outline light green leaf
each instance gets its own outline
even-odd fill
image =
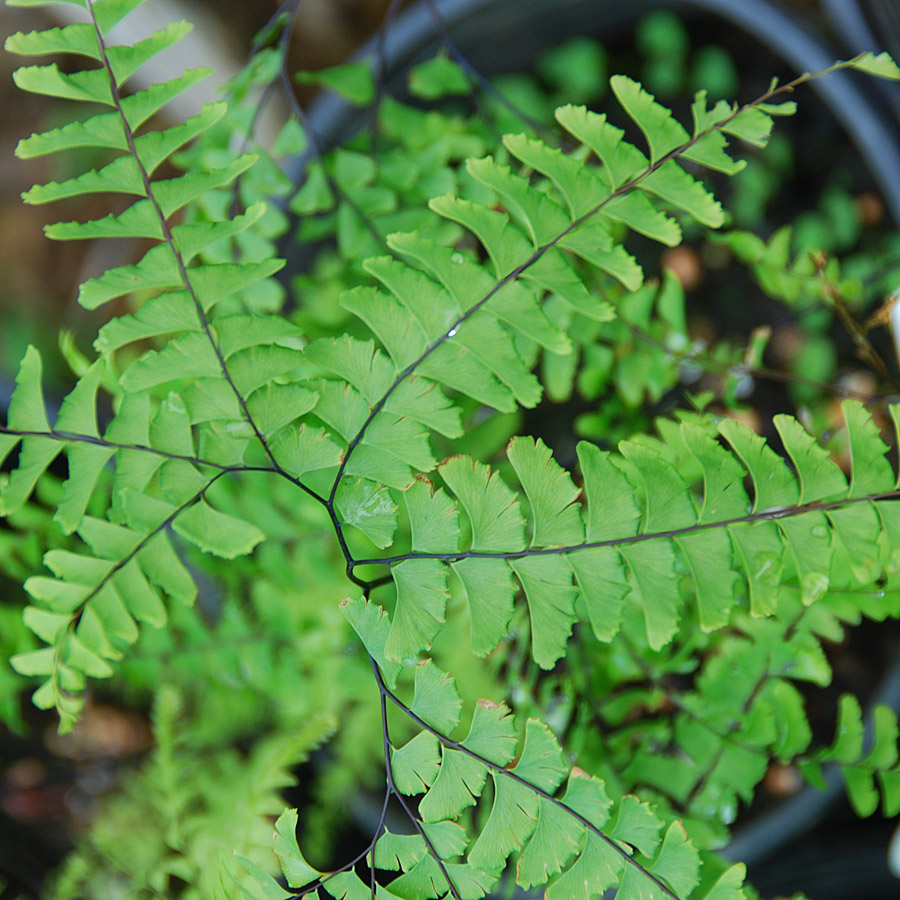
[[[676,574],[674,555],[671,543],[663,539],[655,539],[644,542],[622,545],[618,548],[628,565],[632,592],[630,599],[640,605],[643,610],[649,644],[654,650],[658,650],[672,639],[676,631],[681,603],[679,580]]]
[[[422,793],[433,784],[440,770],[441,753],[438,739],[429,732],[422,731],[403,746],[391,751],[392,772],[397,789],[410,797]]]
[[[634,466],[637,484],[641,491],[645,510],[641,532],[653,534],[689,527],[697,523],[697,514],[688,484],[675,467],[654,448],[638,442],[622,442],[619,448],[624,458]]]
[[[627,794],[620,800],[608,832],[609,837],[632,845],[644,855],[649,857],[653,855],[658,844],[658,838],[662,823],[653,813],[649,805],[640,801],[635,795]]]
[[[327,371],[339,376],[352,385],[371,403],[376,402],[387,390],[397,374],[394,366],[374,345],[371,341],[360,341],[345,335],[334,339],[323,338],[310,344],[306,350],[306,356]]]
[[[744,864],[739,863],[732,866],[717,880],[708,893],[703,896],[702,900],[745,900],[745,895],[742,889],[743,883],[746,876],[746,868]]]
[[[679,536],[676,542],[685,556],[694,578],[700,623],[702,630],[712,631],[722,627],[727,623],[734,600],[735,589],[738,579],[737,573],[733,570],[732,544],[724,530],[717,529]]]
[[[640,84],[625,76],[615,75],[610,78],[611,88],[624,109],[643,132],[651,152],[651,163],[655,164],[678,147],[688,141],[688,134],[672,115],[670,111],[656,102],[653,96],[643,89]]]
[[[517,866],[516,883],[525,889],[535,886],[542,886],[565,868],[571,858],[578,850],[584,827],[567,812],[554,803],[541,797],[539,803],[538,822],[531,838],[520,857]]]
[[[497,765],[505,766],[512,760],[516,752],[517,740],[513,716],[504,704],[497,704],[483,699],[477,701],[474,711],[469,733],[462,743],[469,750]]]
[[[403,495],[409,517],[412,536],[412,551],[419,552],[451,553],[459,548],[458,510],[452,500],[443,489],[434,490],[432,483],[423,477],[418,477],[415,482]]]
[[[556,110],[556,118],[565,129],[595,152],[604,165],[604,173],[610,188],[618,188],[641,172],[648,168],[648,160],[637,148],[623,140],[624,132],[608,123],[605,115],[588,111],[585,107],[568,105]],[[559,157],[553,159],[556,164],[555,169],[559,169]]]
[[[420,650],[429,648],[444,622],[447,596],[447,568],[442,562],[432,559],[408,559],[391,567],[391,574],[397,589],[397,601],[385,649],[386,658],[398,661],[414,657]]]
[[[366,323],[382,344],[398,368],[402,370],[419,358],[426,350],[427,340],[420,324],[411,313],[394,298],[370,286],[359,286],[341,294],[340,304]]]
[[[386,412],[410,419],[421,424],[450,438],[462,437],[463,433],[460,410],[443,393],[435,383],[421,376],[413,376],[400,383],[387,400],[384,408]],[[485,370],[484,374],[490,379],[490,374]]]
[[[352,62],[315,71],[299,71],[294,76],[295,80],[302,84],[316,84],[337,92],[356,105],[365,106],[373,101],[375,94],[375,84],[369,64],[365,62]]]
[[[440,669],[430,660],[425,660],[416,665],[414,698],[410,709],[424,721],[446,736],[450,736],[459,722],[462,701],[452,678]]]
[[[433,784],[419,804],[419,812],[424,822],[432,823],[448,819],[456,819],[464,809],[475,804],[483,789],[487,773],[486,766],[461,751],[442,747],[440,770]]]
[[[342,477],[335,498],[335,504],[341,523],[351,525],[359,529],[379,548],[384,548],[392,544],[397,525],[397,507],[388,489],[370,480]]]
[[[584,489],[587,500],[587,541],[592,542],[631,536],[637,534],[640,517],[640,511],[630,484],[624,473],[614,465],[608,452],[600,450],[596,445],[581,441],[576,448],[584,483]]]
[[[647,869],[652,875],[664,880],[678,896],[689,896],[699,882],[700,857],[696,849],[690,842],[681,822],[675,821],[669,825],[658,853]]]
[[[792,460],[797,471],[801,487],[800,506],[818,500],[834,499],[837,495],[845,495],[847,488],[846,480],[837,465],[830,459],[827,451],[817,445],[814,439],[794,418],[784,415],[776,415],[773,421]]]
[[[442,53],[431,59],[412,67],[408,75],[409,90],[412,95],[427,100],[435,100],[446,96],[463,95],[470,93],[472,87],[463,69],[456,63]]]
[[[552,794],[567,774],[568,768],[565,763],[562,751],[557,740],[546,724],[534,718],[527,720],[524,745],[519,759],[513,771],[530,785]]]
[[[673,160],[670,160],[641,180],[640,187],[671,205],[687,212],[700,223],[712,228],[719,228],[725,223],[725,215],[721,206],[702,184],[691,176]]]
[[[549,147],[541,141],[517,134],[504,136],[503,143],[510,152],[527,166],[541,173],[550,179],[563,196],[568,207],[572,219],[580,218],[600,205],[609,195],[609,188],[602,183],[595,171],[585,166],[580,159],[565,154],[557,148]],[[564,117],[569,116],[575,127],[584,127],[584,123],[577,123],[584,108],[572,108],[572,113],[563,113]],[[558,110],[557,117],[563,123]]]
[[[440,475],[461,504],[469,520],[472,533],[472,550],[506,552],[524,549],[524,520],[515,495],[504,483],[497,472],[491,472],[489,467],[470,458],[457,456],[444,461],[439,468]]]
[[[324,430],[304,423],[297,429],[283,428],[270,443],[270,448],[277,462],[288,472],[296,477],[300,477],[308,472],[339,466],[342,456],[342,450],[328,435]]]
[[[726,419],[718,424],[718,430],[726,438],[749,471],[754,486],[754,499],[751,511],[756,512],[778,507],[796,505],[799,499],[799,490],[795,479],[782,460],[766,443],[762,438],[752,432],[747,426],[733,420]]]
[[[548,886],[546,893],[547,900],[590,900],[603,895],[606,890],[618,884],[622,870],[625,864],[623,858],[602,838],[588,831],[584,847],[575,863],[558,879]]]
[[[514,610],[514,599],[516,588],[509,565],[505,560],[499,559],[470,557],[451,563],[453,570],[460,579],[468,601],[470,618],[471,647],[474,654],[483,657],[490,653],[506,635]]]
[[[536,663],[543,669],[551,669],[566,652],[566,645],[576,618],[574,603],[577,591],[572,582],[572,571],[562,556],[534,556],[510,560],[510,564],[520,581],[526,596],[530,613],[532,644],[532,655]]]
[[[681,243],[682,237],[681,229],[677,222],[660,211],[656,207],[645,194],[632,191],[616,196],[603,206],[602,212],[605,216],[624,223],[633,230],[668,246],[676,246]]]
[[[850,67],[874,76],[894,80],[900,80],[900,69],[887,52],[882,52],[876,55],[871,52],[866,52],[848,63]]]
[[[624,566],[617,550],[612,547],[596,547],[567,554],[566,558],[575,573],[576,583],[587,609],[592,628],[599,641],[610,642],[621,628],[625,607],[625,601],[631,590],[628,584]]]
[[[265,534],[255,525],[213,509],[202,497],[198,502],[194,504],[175,518],[173,525],[175,531],[204,551],[226,559],[230,559],[251,553],[255,546],[265,539]]]
[[[466,161],[466,170],[477,180],[496,191],[511,214],[525,225],[535,248],[549,244],[571,225],[571,219],[566,210],[551,197],[540,191],[535,191],[527,179],[512,173],[509,167],[497,165],[491,156],[480,159],[470,159]]]
[[[552,457],[552,453],[539,438],[536,442],[528,437],[515,437],[507,449],[507,455],[514,468],[529,501],[533,519],[532,546],[544,547],[576,545],[584,540],[584,531],[577,502],[580,492],[573,484],[569,475]]]
[[[359,637],[369,654],[377,663],[388,685],[393,688],[396,684],[397,677],[402,668],[400,664],[389,659],[384,651],[390,629],[390,622],[385,610],[361,597],[345,599],[340,605],[341,611]]]
[[[524,786],[492,770],[491,774],[494,787],[494,797],[490,814],[468,856],[469,864],[480,869],[497,871],[501,869],[511,853],[522,848],[536,827],[538,815],[538,797]]]
[[[286,809],[279,817],[275,825],[276,833],[274,847],[275,852],[279,859],[286,881],[290,887],[299,888],[319,878],[321,873],[310,866],[304,858],[297,843],[296,833],[298,818],[298,813],[296,809]]]
[[[861,402],[857,400],[845,400],[841,405],[842,410],[847,426],[852,464],[852,473],[850,489],[848,497],[853,498],[892,491],[894,485],[894,476],[890,465],[884,454],[889,450],[888,446],[881,440],[878,428]]]

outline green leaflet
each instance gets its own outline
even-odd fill
[[[410,710],[425,722],[446,735],[451,735],[459,722],[462,701],[456,689],[454,681],[445,673],[440,671],[429,659],[417,665],[415,676],[415,692]]]
[[[403,495],[409,516],[413,550],[423,552],[439,552],[458,549],[459,537],[458,513],[451,498],[440,488],[436,491],[431,483],[423,478],[419,478]]]
[[[516,588],[509,565],[505,560],[472,558],[467,558],[452,563],[453,571],[460,580],[468,602],[470,619],[470,637],[472,652],[478,656],[485,656],[495,649],[505,636],[514,611],[514,599]]]
[[[753,513],[775,507],[795,505],[799,500],[799,491],[793,476],[786,467],[782,459],[758,436],[745,426],[732,420],[724,420],[719,426],[719,430],[732,446],[748,470],[753,482],[754,494]]]
[[[556,148],[549,147],[542,142],[520,134],[504,136],[504,146],[522,162],[540,172],[552,181],[562,195],[573,219],[580,218],[603,202],[609,196],[609,190],[591,169],[586,167],[578,160],[566,155]],[[577,111],[573,109],[572,114],[557,112],[557,118],[561,117],[574,124],[577,120]]]
[[[341,611],[363,643],[367,651],[376,662],[389,685],[394,686],[398,675],[402,667],[399,663],[391,661],[386,655],[385,649],[390,629],[390,622],[384,610],[362,598],[348,598],[341,603]]]
[[[387,659],[402,660],[413,657],[421,650],[429,647],[443,624],[447,593],[446,587],[447,575],[445,568],[438,560],[407,560],[391,568],[391,573],[397,588],[397,602],[385,648]]]
[[[297,72],[295,78],[298,82],[319,84],[341,94],[355,104],[364,106],[371,102],[374,96],[375,88],[373,77],[368,64],[361,62],[355,62],[331,67],[313,72]]]
[[[514,494],[502,481],[497,472],[491,473],[487,466],[462,457],[452,457],[444,462],[439,469],[441,477],[459,501],[469,520],[472,537],[472,549],[480,551],[505,551],[524,549],[524,520]]]
[[[728,116],[730,111],[728,104],[721,101],[710,111],[707,107],[707,91],[702,90],[697,92],[692,106],[693,134],[695,141],[693,145],[683,150],[681,156],[716,171],[731,175],[737,174],[746,166],[746,162],[742,160],[735,161],[726,153],[727,139],[723,133],[710,127],[716,119],[722,119]]]
[[[421,732],[403,746],[392,750],[391,755],[392,773],[398,790],[407,795],[413,796],[423,793],[432,786],[440,768],[440,751],[437,737],[427,732]]]
[[[512,560],[510,563],[522,586],[528,605],[531,624],[532,652],[535,661],[541,668],[551,669],[559,658],[565,654],[565,646],[576,618],[574,605],[577,592],[572,582],[572,572],[564,559],[558,556],[541,556]]]
[[[653,165],[688,140],[687,132],[671,115],[670,111],[655,102],[653,96],[642,89],[638,83],[623,76],[614,76],[609,80],[613,91],[625,110],[645,135],[651,152],[650,160]]]
[[[719,228],[724,224],[725,216],[721,206],[705,188],[674,161],[670,160],[642,180],[641,188],[655,195],[669,204],[685,211],[698,221],[711,228]]]
[[[556,118],[568,131],[585,144],[596,154],[603,164],[605,177],[610,188],[616,189],[647,168],[647,160],[639,150],[623,140],[624,132],[609,123],[604,115],[591,112],[582,107],[566,106],[556,110]]]
[[[577,544],[583,540],[584,533],[578,509],[574,504],[579,494],[568,475],[551,458],[551,451],[539,440],[535,444],[526,438],[514,438],[507,450],[507,455],[515,470],[530,503],[533,521],[532,545],[547,547],[557,545],[563,546]]]
[[[610,820],[611,803],[601,782],[576,769],[569,771],[559,745],[547,726],[533,718],[527,722],[523,746],[514,765],[510,764],[517,744],[505,709],[480,700],[466,740],[453,747],[439,728],[436,736],[425,732],[392,755],[393,778],[416,794],[429,787],[419,807],[436,858],[419,837],[386,835],[374,858],[380,867],[408,873],[391,884],[403,897],[420,882],[425,870],[441,871],[436,860],[450,860],[465,849],[465,833],[445,818],[455,819],[469,807],[479,803],[489,771],[493,788],[489,814],[465,861],[476,872],[500,872],[511,854],[517,854],[516,881],[523,888],[551,882],[548,892],[563,891],[582,880],[588,893],[621,883],[623,888],[649,880],[648,872],[676,890],[690,892],[698,882],[699,856],[680,825],[674,822],[660,837],[661,821],[633,796],[623,796]],[[458,720],[458,696],[450,681],[429,662],[417,669],[414,706],[427,706],[432,724],[445,717],[445,725],[454,728]],[[632,865],[623,844],[636,849],[648,859],[647,868]],[[441,863],[447,872],[463,876],[463,866]],[[566,779],[565,793],[559,798],[552,796]],[[427,773],[423,779],[413,774],[425,766]],[[421,745],[421,752],[410,753],[415,744]],[[443,744],[438,761],[437,740]],[[608,829],[609,838],[598,829]]]
[[[376,547],[383,548],[388,546],[392,543],[397,524],[397,508],[387,488],[365,479],[348,479],[342,480],[335,497],[336,508],[342,523],[354,526],[364,533]]]
[[[884,815],[895,815],[899,805],[896,787],[899,772],[897,742],[899,733],[896,714],[887,707],[877,706],[874,710],[874,731],[868,751],[863,750],[865,730],[859,701],[853,695],[843,694],[840,699],[835,737],[831,745],[818,751],[800,765],[804,775],[816,787],[824,784],[821,771],[822,763],[835,763],[840,765],[850,800],[856,814],[864,818],[874,813],[882,800]]]
[[[796,468],[800,484],[800,505],[816,500],[829,499],[846,491],[846,481],[837,466],[829,457],[827,451],[817,445],[814,439],[792,418],[785,416],[775,416],[774,423]]]
[[[474,805],[483,788],[487,773],[486,767],[460,751],[442,747],[440,770],[434,782],[419,805],[419,812],[425,822],[434,822],[457,817],[461,811],[470,806]]]
[[[547,891],[548,900],[563,900],[563,898],[576,898],[576,900],[589,900],[596,895],[601,895],[607,889],[617,884],[624,865],[622,858],[601,838],[590,832],[586,837],[585,844],[574,865],[550,886]]]
[[[439,56],[413,67],[409,76],[409,87],[412,94],[427,100],[433,100],[446,96],[470,93],[471,86],[464,70],[457,64],[444,55]]]
[[[288,885],[296,888],[301,887],[319,877],[320,873],[309,865],[303,857],[297,843],[296,832],[298,820],[297,810],[287,809],[279,817],[275,825],[276,835],[274,849],[276,854],[279,858],[282,870]]]
[[[509,167],[496,165],[490,156],[480,160],[472,159],[466,161],[467,171],[482,183],[496,191],[512,214],[525,225],[535,248],[550,242],[571,223],[566,211],[550,197],[540,192],[532,191],[528,181],[512,172]]]
[[[503,867],[509,854],[522,848],[534,832],[538,811],[538,798],[525,787],[492,772],[494,798],[490,814],[477,841],[471,850],[468,857],[470,864],[480,868],[499,870]]]
[[[256,526],[215,510],[201,498],[198,502],[176,517],[173,524],[175,531],[205,551],[227,559],[250,553],[257,544],[264,540],[265,534]]]
[[[640,509],[625,475],[611,460],[609,454],[586,442],[580,442],[577,448],[579,463],[584,479],[588,510],[586,525],[588,541],[597,541],[637,534]]]
[[[579,848],[579,840],[582,830],[574,819],[554,804],[542,798],[538,803],[537,820],[532,840],[520,857],[517,866],[517,882],[526,889],[534,885],[544,884],[548,878],[559,874],[567,865],[572,856]]]
[[[853,473],[848,496],[852,498],[892,491],[894,483],[894,476],[885,454],[888,449],[887,445],[880,439],[877,428],[869,415],[867,415],[861,402],[851,400],[844,403],[842,407],[849,436]]]
[[[687,484],[672,464],[656,451],[648,446],[637,443],[623,442],[620,448],[623,457],[633,467],[635,483],[643,495],[644,513],[641,528],[641,532],[656,533],[688,527],[696,522],[696,513]]]
[[[520,266],[527,262],[532,253],[532,246],[519,229],[510,223],[507,216],[458,198],[447,196],[434,199],[428,204],[434,211],[447,218],[459,222],[475,234],[484,246],[494,263],[497,280],[501,279]]]

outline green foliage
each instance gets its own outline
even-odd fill
[[[91,843],[69,857],[55,879],[51,895],[60,900],[88,895],[107,896],[124,874],[145,890],[131,896],[152,896],[152,892],[167,892],[174,878],[194,885],[198,896],[215,896],[223,879],[230,880],[225,863],[235,853],[265,866],[271,851],[270,817],[282,807],[278,792],[295,781],[289,771],[334,729],[329,717],[315,717],[293,735],[260,741],[245,760],[237,752],[217,755],[212,765],[191,743],[183,728],[184,701],[178,689],[166,684],[155,695],[153,711],[155,747],[139,773],[135,772],[103,812],[101,827],[93,833]],[[148,833],[138,853],[121,843],[121,834],[139,829]]]
[[[797,682],[826,685],[832,676],[822,642],[840,640],[845,625],[899,614],[897,482],[878,423],[859,400],[842,403],[847,472],[794,416],[773,419],[784,455],[737,420],[684,410],[606,447],[584,440],[569,472],[540,437],[509,435],[516,413],[578,390],[594,398],[611,383],[621,408],[633,410],[678,382],[678,354],[688,347],[684,294],[671,276],[647,278],[635,246],[679,246],[686,230],[721,228],[727,217],[703,172],[739,173],[729,139],[764,147],[777,118],[795,109],[776,101],[810,79],[847,66],[887,79],[900,77],[888,56],[867,54],[770,90],[742,108],[697,92],[687,127],[635,80],[614,74],[608,114],[566,103],[554,113],[560,143],[534,130],[493,141],[487,125],[381,98],[375,111],[383,149],[373,158],[362,138],[312,161],[297,192],[267,153],[234,155],[233,137],[250,131],[241,101],[283,75],[286,21],[277,22],[225,102],[160,131],[156,113],[202,75],[193,72],[130,94],[124,84],[141,65],[188,31],[177,24],[132,47],[107,45],[108,30],[142,0],[87,2],[85,23],[9,37],[7,49],[29,55],[72,53],[94,63],[70,73],[53,64],[17,70],[19,88],[84,104],[87,117],[20,142],[22,158],[91,148],[110,158],[63,182],[35,186],[23,199],[35,204],[103,192],[124,195],[118,214],[48,226],[50,239],[139,238],[151,244],[140,260],[84,282],[78,300],[87,310],[132,297],[134,308],[102,325],[89,363],[50,424],[37,349],[24,355],[0,444],[10,474],[0,490],[0,511],[18,528],[65,456],[65,476],[41,530],[45,575],[3,551],[4,569],[20,568],[30,600],[10,648],[14,670],[36,683],[35,704],[58,712],[63,732],[75,726],[89,684],[131,669],[131,685],[155,694],[155,750],[56,880],[57,897],[112,893],[110,870],[134,880],[136,897],[188,884],[183,896],[284,897],[321,890],[334,897],[476,900],[496,888],[508,867],[522,889],[544,888],[549,900],[588,899],[616,887],[618,898],[740,899],[745,869],[719,857],[739,802],[750,802],[771,761],[794,762],[817,784],[823,764],[839,764],[858,812],[900,807],[896,717],[880,708],[868,750],[857,700],[842,699],[835,744],[815,749]],[[287,810],[275,822],[275,850],[291,894],[274,878],[267,831],[286,772],[331,733],[344,720],[315,801],[340,806],[383,751],[384,807],[365,852],[331,871],[308,862],[297,841],[298,812]],[[282,315],[274,243],[288,224],[269,199],[281,197],[301,220],[301,241],[335,240],[293,287],[307,305]],[[235,736],[276,724],[273,737],[204,765],[203,734],[175,735],[184,705],[215,711]],[[797,275],[776,235],[768,245],[734,231],[727,239],[786,300]],[[427,100],[470,92],[468,70],[441,55],[412,71],[410,92]],[[297,76],[365,106],[379,94],[365,62]],[[314,147],[299,107],[274,144],[275,156]],[[559,56],[548,58],[543,76],[577,100],[595,84],[567,77]],[[140,820],[150,821],[155,842],[130,859],[118,842]],[[214,627],[192,605],[211,582],[222,597]],[[312,809],[302,837],[327,849],[328,820]],[[217,674],[210,689],[192,687],[191,653]],[[406,813],[409,834],[387,829],[390,800]],[[558,722],[546,697],[556,688],[573,700]],[[567,50],[599,70],[604,60],[578,43]],[[182,660],[159,688],[166,653]],[[257,649],[228,643],[259,633]],[[184,174],[155,176],[170,161]]]

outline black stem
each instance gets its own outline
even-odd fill
[[[697,524],[660,532],[644,533],[631,536],[559,547],[541,548],[531,548],[515,551],[460,551],[447,553],[411,552],[394,556],[371,559],[355,560],[352,566],[375,565],[390,565],[412,559],[433,559],[449,562],[470,558],[501,559],[517,559],[538,556],[550,556],[563,555],[593,548],[621,546],[661,538],[674,538],[698,532],[727,527],[738,524],[762,521],[774,521],[816,511],[823,512],[856,504],[898,499],[900,495],[900,488],[893,491],[853,498],[848,498],[822,503],[817,502],[795,507],[774,509],[731,519]]]
[[[389,734],[387,718],[387,698],[391,698],[393,702],[398,702],[388,690],[382,678],[376,661],[370,654],[369,659],[379,688],[382,730],[386,774],[388,787],[402,807],[416,830],[422,838],[429,853],[435,861],[447,883],[450,893],[455,900],[462,900],[450,876],[445,864],[427,834],[422,824],[397,787],[393,775],[391,759],[391,744]]]
[[[782,94],[792,92],[795,87],[824,73],[807,73],[780,87],[774,87],[754,100],[741,107],[735,107],[730,114],[702,131],[698,132],[687,141],[665,154],[645,169],[610,192],[604,200],[574,220],[552,239],[536,249],[528,258],[505,275],[479,300],[457,318],[447,330],[399,373],[383,395],[373,406],[356,434],[350,441],[334,482],[329,499],[333,499],[339,482],[353,453],[361,442],[367,430],[395,391],[441,346],[453,337],[462,326],[506,286],[516,280],[547,253],[558,246],[563,239],[602,210],[605,206],[639,186],[644,180],[667,163],[677,158],[705,137],[724,128],[746,109],[757,107]]]
[[[145,194],[158,220],[163,238],[175,260],[179,275],[194,306],[198,320],[215,355],[223,377],[236,398],[245,420],[249,425],[275,468],[281,472],[281,468],[275,459],[269,446],[250,413],[245,400],[230,374],[224,356],[215,339],[208,319],[191,281],[182,255],[174,239],[172,231],[155,195],[149,174],[136,148],[134,135],[122,106],[119,89],[106,48],[104,37],[97,21],[92,2],[88,0],[86,4],[94,29],[101,61],[109,80],[111,97],[121,122],[128,149],[140,174]]]
[[[387,686],[377,665],[373,659],[372,664],[382,697],[388,699],[406,715],[422,728],[432,734],[445,746],[458,751],[477,761],[493,772],[508,778],[531,791],[537,796],[561,809],[602,840],[624,860],[625,864],[633,866],[662,890],[666,895],[674,900],[680,900],[676,894],[638,862],[616,841],[606,835],[587,818],[571,808],[548,792],[531,784],[512,770],[493,762],[468,748],[462,743],[451,739],[426,722],[392,692]]]

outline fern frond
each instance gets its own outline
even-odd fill
[[[737,898],[744,871],[738,865],[716,880],[720,886],[694,893],[700,881],[701,858],[678,821],[665,828],[649,806],[628,793],[612,801],[602,781],[577,768],[569,769],[553,734],[537,719],[528,720],[521,750],[512,715],[506,706],[479,700],[466,736],[458,741],[451,737],[459,724],[461,702],[452,679],[427,660],[416,668],[414,698],[408,706],[388,688],[376,670],[383,698],[393,703],[421,729],[404,746],[389,748],[388,781],[419,833],[402,837],[386,830],[376,833],[368,861],[372,869],[399,873],[390,883],[389,894],[400,898],[453,896],[457,900],[478,900],[497,882],[511,855],[517,858],[516,881],[523,889],[546,884],[548,897],[591,897],[617,885],[628,896],[641,896],[648,892],[674,898],[716,898],[728,882]],[[306,893],[319,885],[335,895],[331,885],[338,876],[320,873],[307,863],[295,841],[296,812],[288,811],[278,820],[276,849],[289,885]],[[476,839],[470,842],[468,827],[472,810],[485,806],[488,815]],[[415,815],[402,798],[424,793]],[[369,621],[378,609],[365,603],[366,612],[353,623]],[[368,647],[372,635],[365,627],[358,632]],[[483,797],[489,781],[493,789]]]
[[[58,703],[65,727],[70,727],[77,702],[68,698],[83,687],[83,676],[109,677],[111,665],[138,636],[138,621],[160,626],[167,619],[160,591],[181,602],[192,602],[196,592],[193,580],[173,550],[164,531],[171,525],[178,534],[207,552],[228,557],[249,552],[264,536],[256,526],[215,510],[205,499],[213,484],[237,462],[250,435],[200,443],[211,458],[204,460],[195,449],[191,415],[198,407],[197,395],[187,404],[174,392],[157,405],[144,393],[129,394],[102,436],[98,433],[95,402],[104,362],[95,362],[64,401],[53,428],[47,422],[40,382],[40,357],[32,347],[23,360],[0,447],[5,457],[22,441],[18,462],[0,496],[4,515],[11,515],[25,502],[37,480],[63,449],[67,454],[69,472],[55,519],[66,533],[76,531],[92,551],[86,556],[51,550],[44,559],[56,578],[34,577],[25,586],[38,605],[26,608],[25,622],[50,647],[13,660],[20,673],[50,677],[34,698],[41,707]],[[86,515],[87,506],[108,463],[115,462],[109,522]]]
[[[212,487],[224,473],[268,460],[267,470],[290,474],[275,461],[276,446],[295,477],[316,465],[305,451],[316,431],[280,432],[316,405],[314,392],[282,383],[302,359],[299,331],[284,319],[239,313],[228,298],[260,288],[282,265],[278,260],[239,261],[209,253],[214,246],[239,238],[266,214],[262,203],[224,221],[170,223],[170,218],[206,192],[231,184],[256,158],[247,154],[221,169],[190,171],[172,179],[153,176],[180,148],[215,125],[225,113],[226,104],[210,104],[188,122],[155,132],[142,126],[170,101],[207,73],[193,72],[125,97],[126,81],[142,64],[186,34],[190,27],[179,22],[132,46],[109,46],[105,37],[113,24],[141,3],[136,0],[98,0],[84,5],[89,22],[9,38],[7,48],[25,54],[77,53],[98,66],[66,75],[54,65],[20,68],[15,79],[24,90],[106,105],[111,111],[26,139],[17,150],[23,158],[89,147],[121,152],[112,162],[62,182],[38,186],[25,194],[26,203],[43,203],[91,193],[120,193],[137,198],[120,213],[94,221],[51,224],[47,236],[64,240],[103,237],[148,238],[157,241],[138,263],[113,269],[81,286],[79,302],[90,310],[136,291],[151,295],[135,314],[112,320],[103,327],[94,347],[105,357],[91,366],[65,401],[52,428],[46,417],[40,383],[40,359],[33,349],[25,356],[7,421],[0,434],[0,453],[6,458],[21,441],[20,455],[0,500],[6,516],[21,507],[43,473],[65,449],[69,470],[56,519],[66,533],[78,532],[93,552],[77,557],[47,556],[56,579],[31,579],[28,589],[37,603],[25,613],[29,625],[50,647],[16,661],[20,671],[49,678],[36,697],[41,706],[58,704],[65,728],[70,727],[85,675],[108,677],[112,664],[137,637],[137,621],[161,624],[165,616],[160,590],[177,599],[192,601],[196,588],[165,536],[168,528],[205,551],[229,558],[249,552],[265,536],[258,527],[220,511],[208,501]],[[116,371],[112,353],[146,338],[169,338],[159,349],[146,350],[119,376],[116,414],[101,436],[97,423],[97,394],[101,378]],[[84,515],[107,466],[113,469],[108,523]],[[96,531],[108,529],[109,543],[97,545]]]
[[[578,449],[586,503],[581,509],[574,484],[540,442],[514,438],[507,453],[529,505],[527,518],[516,494],[485,466],[459,457],[445,461],[437,470],[451,497],[418,486],[409,507],[414,533],[427,518],[430,548],[444,541],[443,551],[413,549],[408,553],[387,558],[399,593],[386,656],[397,659],[413,656],[433,641],[442,620],[444,578],[435,563],[450,564],[469,600],[473,646],[486,653],[502,638],[511,616],[516,580],[522,587],[530,614],[533,657],[547,669],[562,655],[579,608],[585,610],[597,638],[608,642],[619,632],[627,607],[641,608],[650,646],[657,650],[674,638],[684,611],[684,587],[687,583],[703,630],[722,628],[743,599],[755,616],[776,612],[784,585],[795,583],[808,606],[830,589],[849,589],[874,583],[892,564],[885,522],[894,529],[896,480],[884,454],[888,449],[861,403],[845,400],[843,408],[853,459],[850,485],[824,449],[790,416],[778,416],[775,422],[795,470],[791,471],[760,437],[732,420],[721,421],[717,430],[733,448],[726,450],[712,426],[684,421],[657,442],[622,442],[616,456],[582,442]],[[408,607],[425,614],[401,588],[412,565],[434,582],[436,592],[428,628],[410,628],[405,618]],[[469,524],[470,544],[461,549],[456,517],[463,512]],[[753,501],[742,485],[747,474],[753,486]],[[441,507],[430,514],[431,501]]]
[[[839,765],[846,784],[848,796],[856,814],[864,818],[876,812],[881,798],[885,817],[894,817],[900,810],[900,766],[898,762],[898,726],[896,713],[887,706],[875,706],[873,713],[873,726],[868,748],[864,747],[865,730],[859,701],[853,695],[845,694],[840,699],[835,737],[831,746],[822,749],[800,764],[801,771],[812,784],[823,789],[825,784],[822,774],[822,765],[831,763]]]
[[[775,89],[742,109],[717,106],[711,114],[697,114],[693,136],[634,82],[617,77],[614,88],[626,113],[641,127],[650,142],[650,158],[623,139],[624,132],[582,107],[566,107],[558,111],[558,122],[600,159],[600,168],[583,164],[583,153],[570,155],[523,136],[508,138],[505,146],[514,156],[549,180],[545,191],[532,190],[528,180],[488,158],[467,163],[470,174],[508,207],[508,214],[483,204],[449,195],[428,202],[438,215],[462,226],[477,238],[491,262],[483,266],[472,254],[447,247],[415,232],[388,236],[387,245],[409,264],[379,258],[364,265],[393,296],[364,287],[347,293],[341,303],[369,326],[392,358],[394,374],[374,355],[370,374],[349,358],[351,343],[340,360],[330,347],[326,369],[344,380],[367,399],[370,410],[353,436],[346,435],[347,447],[329,496],[332,502],[344,472],[377,479],[371,469],[357,470],[353,459],[396,392],[410,377],[426,377],[502,411],[537,404],[542,391],[526,360],[529,347],[541,346],[547,354],[570,355],[571,341],[551,323],[543,307],[549,293],[562,299],[575,312],[602,321],[613,317],[612,306],[592,297],[577,269],[582,259],[636,290],[644,279],[637,264],[611,235],[623,225],[670,246],[681,242],[680,226],[659,204],[677,208],[699,222],[715,228],[723,222],[721,209],[702,184],[680,167],[676,160],[698,146],[707,147],[713,135],[746,133],[748,119],[768,135],[772,114],[790,111],[765,103],[784,89]],[[727,156],[723,137],[709,153],[720,170]],[[407,476],[399,465],[390,475],[394,481]]]

